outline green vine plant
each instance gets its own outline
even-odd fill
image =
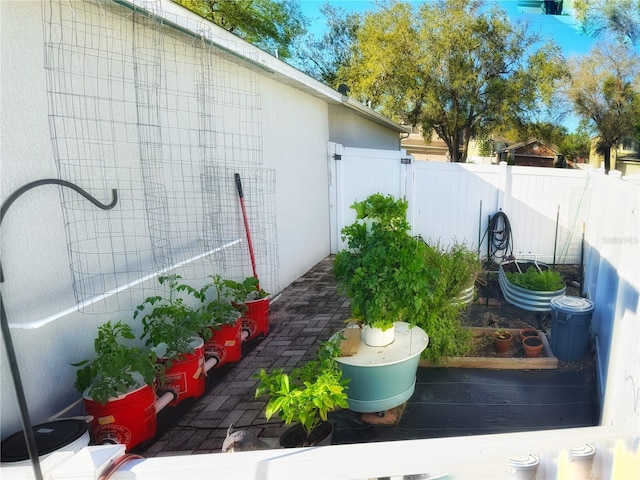
[[[71,366],[80,367],[76,374],[76,379],[74,386],[81,392],[85,392],[95,401],[101,404],[106,404],[108,400],[127,393],[143,385],[153,385],[156,377],[162,375],[165,366],[157,362],[156,352],[125,344],[126,341],[135,339],[130,326],[119,321],[114,324],[109,321],[99,327],[97,336],[94,342],[95,358],[75,363]]]

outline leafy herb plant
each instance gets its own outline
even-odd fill
[[[156,353],[124,343],[135,338],[130,326],[121,322],[113,324],[109,321],[98,328],[98,334],[94,342],[94,347],[96,355],[94,359],[82,361],[71,365],[81,367],[76,373],[76,381],[74,385],[81,393],[87,390],[88,395],[96,402],[104,404],[110,399],[129,392],[143,385],[153,385],[156,375],[161,374],[164,367],[157,362]]]
[[[526,271],[521,273],[511,272],[505,272],[508,280],[513,284],[528,290],[550,292],[556,291],[562,289],[565,285],[560,273],[550,268],[548,269],[539,270],[534,266],[529,266]]]
[[[373,327],[391,328],[394,322],[400,320],[422,327],[429,336],[429,346],[421,355],[435,362],[442,356],[466,354],[472,347],[472,334],[461,326],[459,315],[465,305],[453,300],[472,283],[480,267],[478,256],[461,245],[457,245],[445,252],[437,246],[430,246],[421,239],[412,237],[409,233],[410,226],[406,220],[407,202],[378,194],[374,194],[363,202],[357,202],[352,206],[356,211],[356,221],[342,230],[343,238],[347,244],[346,248],[337,253],[334,265],[334,272],[340,291],[351,299],[351,308],[354,317]],[[370,229],[365,223],[365,219],[373,219]]]
[[[342,229],[342,236],[348,247],[337,253],[334,265],[334,272],[340,291],[351,299],[351,307],[354,317],[362,320],[364,324],[385,330],[391,328],[396,321],[403,320],[410,323],[414,322],[408,313],[422,306],[427,287],[423,261],[425,245],[411,237],[408,232],[410,227],[406,220],[407,202],[379,194],[375,194],[361,202],[357,202],[352,206],[356,211],[356,222]],[[371,219],[372,223],[370,230],[362,220]]]

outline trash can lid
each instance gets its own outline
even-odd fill
[[[63,419],[32,426],[32,428],[39,457],[63,448],[77,441],[86,434],[87,440],[86,445],[89,439],[87,422],[77,419]],[[28,450],[27,443],[23,431],[18,431],[1,442],[1,463],[8,463],[29,460],[30,456]]]
[[[595,307],[594,303],[586,298],[562,295],[551,299],[550,303],[551,307],[569,313],[587,313],[593,311]]]

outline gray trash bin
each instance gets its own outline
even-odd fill
[[[592,313],[595,307],[594,303],[585,298],[562,295],[551,299],[550,303],[552,315],[552,322],[550,338],[551,349],[558,359],[564,361],[574,361],[581,360],[587,352],[590,342],[590,330]]]

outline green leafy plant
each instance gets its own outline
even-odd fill
[[[151,296],[146,298],[143,304],[137,306],[133,314],[134,319],[143,312],[148,311],[142,318],[143,332],[141,338],[145,341],[145,345],[156,350],[158,355],[169,361],[168,365],[174,360],[190,352],[193,338],[206,331],[208,319],[201,310],[189,305],[180,294],[185,293],[187,297],[192,296],[202,303],[202,292],[188,285],[179,283],[181,277],[176,275],[158,277],[159,284],[168,285],[169,297],[157,296]]]
[[[513,284],[528,290],[550,292],[562,289],[565,285],[560,273],[550,268],[541,270],[534,266],[530,266],[523,273],[515,272],[505,272],[507,279]]]
[[[351,307],[353,315],[367,325],[385,330],[391,328],[396,321],[402,320],[413,323],[410,313],[421,308],[428,293],[425,275],[424,255],[425,245],[408,235],[409,225],[406,220],[407,202],[378,194],[374,194],[362,202],[356,202],[352,206],[356,211],[356,222],[342,229],[342,238],[348,244],[346,248],[337,253],[334,265],[334,272],[340,291],[351,299]],[[372,219],[371,229],[361,220]]]
[[[353,317],[372,327],[391,328],[394,322],[401,320],[422,327],[429,336],[429,347],[423,351],[422,356],[436,362],[443,356],[463,355],[470,351],[472,344],[472,333],[461,326],[460,313],[465,306],[453,300],[472,283],[481,266],[478,256],[461,244],[457,244],[447,252],[436,246],[429,246],[420,238],[415,238],[408,234],[410,227],[406,220],[407,202],[378,194],[374,194],[363,202],[357,202],[352,206],[356,211],[356,221],[342,230],[343,240],[348,244],[346,248],[337,253],[334,265],[334,272],[340,291],[351,299]],[[370,228],[362,221],[368,218],[373,220]]]
[[[283,369],[277,369],[267,373],[264,368],[253,376],[259,381],[256,391],[256,398],[265,395],[270,397],[265,409],[265,415],[267,420],[276,415],[287,424],[295,422],[302,424],[308,438],[313,430],[323,422],[327,420],[330,412],[339,408],[348,408],[346,389],[349,380],[342,378],[342,372],[333,358],[336,353],[336,346],[326,342],[321,348],[316,358],[299,367],[294,368],[289,374],[285,373]]]
[[[234,324],[239,319],[239,311],[232,303],[233,294],[227,284],[229,281],[222,279],[220,275],[210,275],[211,282],[205,285],[193,295],[200,299],[203,305],[198,311],[203,318],[203,322],[214,328],[218,328],[225,325]],[[207,302],[206,292],[212,288],[215,290],[214,299]]]
[[[223,280],[223,285],[226,290],[227,294],[231,297],[233,302],[237,305],[244,306],[245,302],[265,298],[271,295],[260,287],[258,278],[254,277],[247,277],[241,282],[233,280]]]
[[[495,330],[493,335],[495,339],[502,340],[509,340],[512,338],[512,334],[504,329],[500,328]]]
[[[121,322],[113,324],[109,321],[98,328],[98,334],[94,342],[96,357],[90,360],[85,360],[71,365],[81,367],[76,373],[76,381],[74,385],[80,392],[86,391],[89,396],[98,403],[105,404],[110,399],[129,392],[143,385],[153,385],[156,376],[162,373],[164,367],[157,362],[156,354],[152,351],[125,344],[124,341],[135,339],[130,326]]]

